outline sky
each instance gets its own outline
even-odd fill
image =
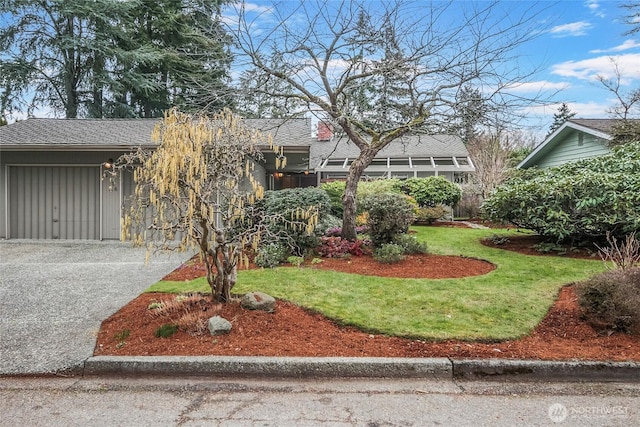
[[[539,14],[541,32],[533,41],[523,46],[518,54],[526,60],[522,62],[538,70],[528,81],[518,86],[517,90],[524,94],[545,91],[554,94],[549,105],[532,107],[527,112],[526,126],[534,132],[545,133],[552,121],[554,115],[562,102],[567,103],[576,116],[582,118],[608,118],[610,109],[616,102],[615,97],[597,81],[597,76],[615,78],[615,63],[622,77],[621,88],[623,93],[640,88],[640,33],[633,35],[623,35],[632,27],[622,21],[626,11],[620,7],[623,2],[615,1],[589,0],[549,2],[508,1],[500,0],[506,7],[521,8],[530,8],[544,11]],[[267,0],[246,1],[246,9],[260,13],[260,19],[269,19],[269,7],[272,3]],[[52,117],[52,112],[45,108],[35,111],[36,117]],[[452,8],[465,0],[453,0]],[[233,12],[223,11],[227,16]],[[288,0],[294,4],[298,0]]]
[[[611,118],[610,110],[617,102],[614,94],[606,90],[598,79],[598,75],[607,79],[615,78],[617,68],[621,77],[620,88],[623,94],[640,87],[640,33],[633,35],[623,35],[633,27],[623,22],[623,17],[629,12],[619,6],[624,2],[593,0],[565,1],[512,1],[500,0],[504,7],[522,11],[530,8],[540,22],[540,32],[534,40],[522,46],[516,54],[522,58],[521,64],[537,69],[536,73],[514,89],[524,96],[541,92],[554,94],[547,105],[531,107],[526,111],[526,119],[522,126],[534,134],[545,136],[554,116],[562,103],[567,103],[571,111],[576,113],[576,118]],[[273,3],[269,1],[256,0],[246,2],[246,9],[255,11],[259,19],[270,20],[269,6]],[[454,10],[465,0],[454,0],[449,9]]]

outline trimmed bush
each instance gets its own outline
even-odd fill
[[[400,234],[395,236],[393,243],[394,243],[402,247],[405,254],[424,254],[428,253],[427,243],[422,242],[418,241],[415,236],[408,234]]]
[[[442,205],[455,206],[460,200],[462,196],[462,190],[458,185],[449,181],[445,178],[440,176],[434,176],[425,178],[411,178],[395,182],[394,187],[399,191],[414,198],[420,207],[434,207],[437,205]]]
[[[377,248],[384,244],[393,242],[395,237],[399,234],[406,233],[409,226],[415,219],[412,206],[404,195],[393,193],[383,193],[381,194],[373,194],[364,199],[363,204],[363,208],[367,210],[369,214],[368,220],[369,234],[374,247]]]
[[[446,211],[442,205],[431,207],[421,207],[417,209],[416,214],[416,221],[425,222],[428,224],[432,224],[435,221],[442,218],[446,215]]]
[[[521,170],[504,185],[498,188],[482,207],[484,217],[492,221],[510,223],[518,227],[530,229],[551,240],[580,242],[585,241],[603,241],[608,231],[613,237],[621,238],[640,229],[640,148],[640,141],[615,148],[609,155],[583,160],[544,170]]]
[[[318,209],[318,225],[310,235],[303,227],[294,229],[282,222],[270,224],[268,228],[271,234],[280,236],[280,244],[292,248],[293,255],[302,255],[307,251],[316,247],[319,242],[319,236],[323,235],[327,229],[335,224],[330,218],[331,202],[326,192],[320,188],[312,187],[286,189],[266,192],[263,204],[266,216],[280,214],[284,219],[295,218],[296,211],[304,211],[312,209]]]
[[[579,303],[583,311],[583,315],[588,322],[597,329],[603,331],[618,331],[636,334],[640,334],[640,267],[626,270],[612,270],[599,274],[584,282],[577,284],[576,289]]]
[[[329,197],[331,209],[331,214],[337,217],[341,218],[343,214],[342,198],[344,194],[346,185],[346,181],[334,181],[321,184],[321,189],[325,191]]]
[[[265,268],[273,268],[277,266],[286,260],[290,252],[285,247],[278,243],[270,243],[262,246],[258,249],[257,254],[255,258],[255,262],[257,266]]]
[[[373,251],[373,257],[376,261],[389,264],[394,263],[401,261],[405,258],[404,249],[399,245],[392,243],[388,243],[382,245]]]

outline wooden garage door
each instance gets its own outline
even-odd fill
[[[15,166],[9,168],[9,237],[31,239],[100,239],[100,218],[100,167],[57,167]]]

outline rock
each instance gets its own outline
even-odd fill
[[[231,331],[232,325],[229,321],[219,316],[215,316],[210,318],[208,322],[208,328],[212,336],[227,334]]]
[[[252,310],[261,310],[270,313],[274,311],[275,307],[275,299],[269,295],[262,292],[253,292],[245,294],[242,298],[241,303],[241,307]]]

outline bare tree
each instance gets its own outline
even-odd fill
[[[516,49],[540,34],[539,13],[530,6],[518,9],[500,2],[405,3],[401,2],[337,1],[306,1],[276,4],[254,20],[243,3],[236,5],[238,20],[229,25],[228,33],[234,37],[239,50],[238,59],[249,61],[237,65],[250,68],[251,92],[265,94],[274,99],[290,98],[299,101],[311,112],[319,111],[359,149],[359,156],[350,164],[343,201],[344,210],[342,238],[355,240],[356,195],[358,184],[363,172],[381,149],[409,133],[431,133],[444,129],[454,113],[460,92],[467,84],[479,89],[485,103],[514,110],[533,100],[508,95],[508,90],[525,81],[532,73],[523,71],[518,64]],[[283,83],[287,90],[272,90]],[[274,86],[273,79],[281,83]]]
[[[616,97],[618,103],[610,108],[609,112],[612,117],[618,120],[612,127],[611,131],[613,138],[610,143],[613,145],[620,145],[640,139],[640,120],[633,120],[634,114],[640,105],[640,89],[636,88],[626,92],[622,87],[623,77],[615,58],[610,58],[614,68],[614,77],[609,79],[601,75],[597,75],[597,80],[611,93]]]

